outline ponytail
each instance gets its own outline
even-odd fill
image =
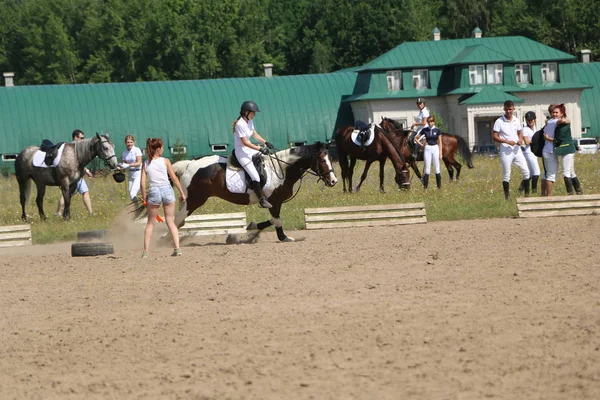
[[[146,151],[148,162],[149,163],[153,160],[157,150],[163,147],[163,143],[162,139],[158,138],[148,138],[146,142]]]

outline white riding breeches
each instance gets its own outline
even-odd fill
[[[561,161],[563,173],[563,177],[572,178],[576,177],[574,169],[574,163],[575,153],[570,153],[572,154],[568,154],[561,157],[562,161]]]
[[[524,180],[529,179],[530,175],[529,169],[525,158],[521,150],[520,146],[501,146],[500,156],[503,169],[503,181],[510,182],[511,168],[512,163],[518,166],[521,170]]]
[[[236,155],[237,159],[240,164],[248,174],[250,176],[251,180],[255,182],[259,182],[260,178],[255,166],[252,160],[252,156],[249,155],[244,152],[240,152],[236,151]]]
[[[133,200],[136,198],[138,193],[141,189],[141,171],[137,170],[139,171],[131,171],[129,174],[128,190],[130,199]]]
[[[540,175],[540,169],[538,161],[538,157],[534,154],[531,151],[529,147],[528,147],[523,151],[530,173],[531,177]]]
[[[437,145],[429,145],[425,146],[424,151],[424,174],[430,174],[431,166],[431,162],[433,159],[435,173],[440,174],[439,146]]]

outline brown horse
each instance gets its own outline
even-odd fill
[[[456,169],[456,180],[458,180],[462,166],[455,158],[456,151],[458,151],[463,160],[466,162],[469,169],[474,168],[472,161],[472,155],[467,142],[463,137],[457,135],[446,133],[442,133],[442,159],[448,171],[450,180],[454,180],[454,169]],[[403,130],[402,124],[390,118],[382,118],[381,125],[384,129],[390,133],[391,139],[401,150],[404,157],[419,179],[421,179],[421,174],[418,169],[416,162],[417,161],[423,161],[422,151],[418,153],[416,161],[408,143],[408,138],[411,132],[407,130]]]
[[[348,181],[348,192],[359,191],[362,184],[367,176],[368,170],[373,162],[379,161],[380,169],[380,183],[379,188],[380,192],[384,192],[384,168],[386,160],[389,158],[393,164],[396,172],[395,181],[400,188],[405,189],[410,189],[410,174],[405,164],[405,160],[399,149],[390,139],[390,135],[378,126],[375,126],[373,141],[367,147],[362,147],[354,143],[352,139],[352,134],[355,129],[354,125],[338,129],[335,135],[335,139],[342,176],[343,186],[343,192],[347,192],[346,183]],[[353,189],[352,184],[353,172],[357,159],[365,160],[366,164],[358,186]],[[349,157],[350,163],[347,162]]]
[[[294,196],[294,184],[308,174],[313,175],[324,181],[326,186],[333,187],[337,182],[328,150],[329,145],[321,142],[280,151],[264,157],[265,163],[266,184],[262,188],[272,206],[269,210],[272,218],[263,222],[249,224],[248,230],[261,230],[275,224],[278,239],[282,242],[290,242],[295,240],[285,235],[280,218],[280,212],[282,204]],[[179,161],[173,164],[174,171],[179,178],[187,198],[176,215],[175,222],[178,227],[183,226],[185,218],[191,214],[211,197],[218,197],[232,203],[240,205],[256,204],[259,200],[252,190],[247,187],[243,170],[229,171],[227,167],[227,158],[215,155],[193,160]]]

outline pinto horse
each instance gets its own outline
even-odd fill
[[[15,170],[20,192],[20,201],[22,209],[22,220],[27,221],[25,206],[31,194],[31,179],[35,182],[37,189],[36,202],[41,219],[46,220],[43,208],[43,200],[47,186],[60,186],[65,204],[63,215],[64,220],[70,220],[70,209],[71,195],[75,192],[78,182],[84,175],[84,168],[96,157],[102,159],[112,170],[116,170],[118,166],[113,144],[110,140],[108,134],[102,135],[97,134],[91,138],[65,143],[58,164],[54,167],[38,167],[33,165],[34,156],[40,148],[36,146],[28,146],[20,152],[15,161]]]
[[[373,141],[367,146],[362,148],[353,141],[352,134],[355,129],[355,126],[349,126],[338,129],[335,135],[335,139],[340,167],[342,172],[343,192],[346,192],[346,182],[348,182],[348,192],[358,192],[362,184],[367,176],[368,170],[373,162],[379,161],[380,169],[380,183],[379,188],[380,192],[384,192],[384,167],[387,159],[389,158],[393,164],[396,172],[395,181],[400,188],[405,189],[410,189],[410,173],[406,167],[404,158],[399,149],[390,139],[390,135],[375,124]],[[365,160],[366,162],[359,184],[356,188],[352,188],[352,182],[353,172],[357,159]]]
[[[280,218],[280,212],[282,204],[294,196],[294,184],[308,174],[316,176],[329,187],[334,186],[337,182],[328,150],[329,145],[321,142],[313,144],[301,146],[279,151],[271,155],[263,156],[267,185],[263,186],[263,191],[272,205],[270,209],[271,219],[257,224],[252,223],[248,226],[248,230],[256,229],[261,230],[275,224],[278,239],[282,242],[291,242],[295,240],[285,235]],[[258,203],[259,200],[252,190],[243,184],[242,189],[231,191],[226,181],[227,167],[227,158],[220,156],[213,155],[194,160],[179,161],[173,164],[173,169],[180,180],[187,197],[175,217],[176,226],[182,227],[186,218],[205,203],[209,197],[218,197],[234,204],[245,205]],[[245,174],[243,170],[238,173]]]
[[[463,137],[457,135],[446,133],[442,133],[442,159],[448,171],[450,180],[454,180],[454,169],[456,169],[456,179],[458,182],[462,166],[455,158],[457,150],[467,165],[469,169],[474,168],[472,161],[472,155],[467,142]],[[391,134],[391,139],[401,150],[404,157],[419,179],[421,179],[421,174],[417,166],[416,161],[422,161],[422,152],[419,153],[416,160],[408,143],[408,139],[412,131],[407,130],[403,130],[402,124],[390,118],[382,118],[381,126]]]

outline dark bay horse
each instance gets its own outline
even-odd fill
[[[317,177],[330,187],[334,186],[337,182],[328,150],[329,145],[322,142],[286,149],[264,157],[267,185],[263,187],[263,191],[272,205],[270,209],[271,219],[257,224],[251,223],[247,229],[257,229],[262,230],[274,224],[280,242],[290,242],[295,240],[285,235],[280,218],[280,212],[282,204],[294,196],[294,184],[308,173]],[[173,163],[173,169],[180,180],[187,197],[175,217],[176,226],[183,226],[186,217],[200,207],[211,197],[218,197],[234,204],[245,205],[258,203],[258,199],[252,190],[247,188],[240,193],[235,193],[228,189],[226,179],[227,161],[225,157],[215,155],[201,158],[197,160],[186,160]]]
[[[466,162],[469,169],[474,168],[472,161],[472,155],[467,142],[463,137],[457,135],[446,133],[442,133],[442,159],[448,171],[450,180],[454,180],[454,169],[456,169],[456,180],[458,180],[462,166],[455,158],[456,151],[458,151],[463,160]],[[411,132],[408,130],[403,130],[402,124],[390,118],[382,118],[381,126],[391,134],[391,139],[401,150],[404,157],[419,179],[421,179],[421,174],[417,166],[416,161],[423,161],[423,157],[420,151],[417,157],[419,159],[415,161],[411,148],[408,143],[408,138]]]
[[[348,182],[348,192],[359,191],[362,184],[367,176],[368,170],[373,162],[379,161],[380,169],[380,183],[379,188],[380,192],[384,192],[384,167],[387,159],[390,159],[396,172],[395,181],[400,188],[405,189],[410,189],[410,174],[405,164],[405,160],[398,147],[390,139],[389,133],[382,130],[379,126],[375,125],[373,142],[366,147],[362,148],[352,141],[352,134],[355,129],[355,126],[349,126],[338,129],[335,135],[335,139],[342,176],[343,186],[343,192],[346,192],[346,182]],[[359,184],[356,188],[352,188],[352,182],[353,172],[357,159],[365,160],[366,162]]]
[[[31,194],[31,179],[35,182],[37,189],[36,202],[41,219],[46,219],[43,209],[43,200],[47,186],[60,186],[65,204],[63,216],[66,221],[70,219],[70,208],[71,194],[75,192],[79,179],[84,176],[84,169],[95,157],[99,157],[113,170],[117,169],[118,165],[114,149],[114,145],[110,140],[108,134],[102,135],[97,134],[91,138],[65,143],[60,161],[56,167],[49,168],[37,167],[33,165],[33,157],[40,147],[34,146],[25,147],[18,155],[15,162],[15,170],[20,192],[20,201],[22,208],[22,220],[27,221],[25,206]]]

